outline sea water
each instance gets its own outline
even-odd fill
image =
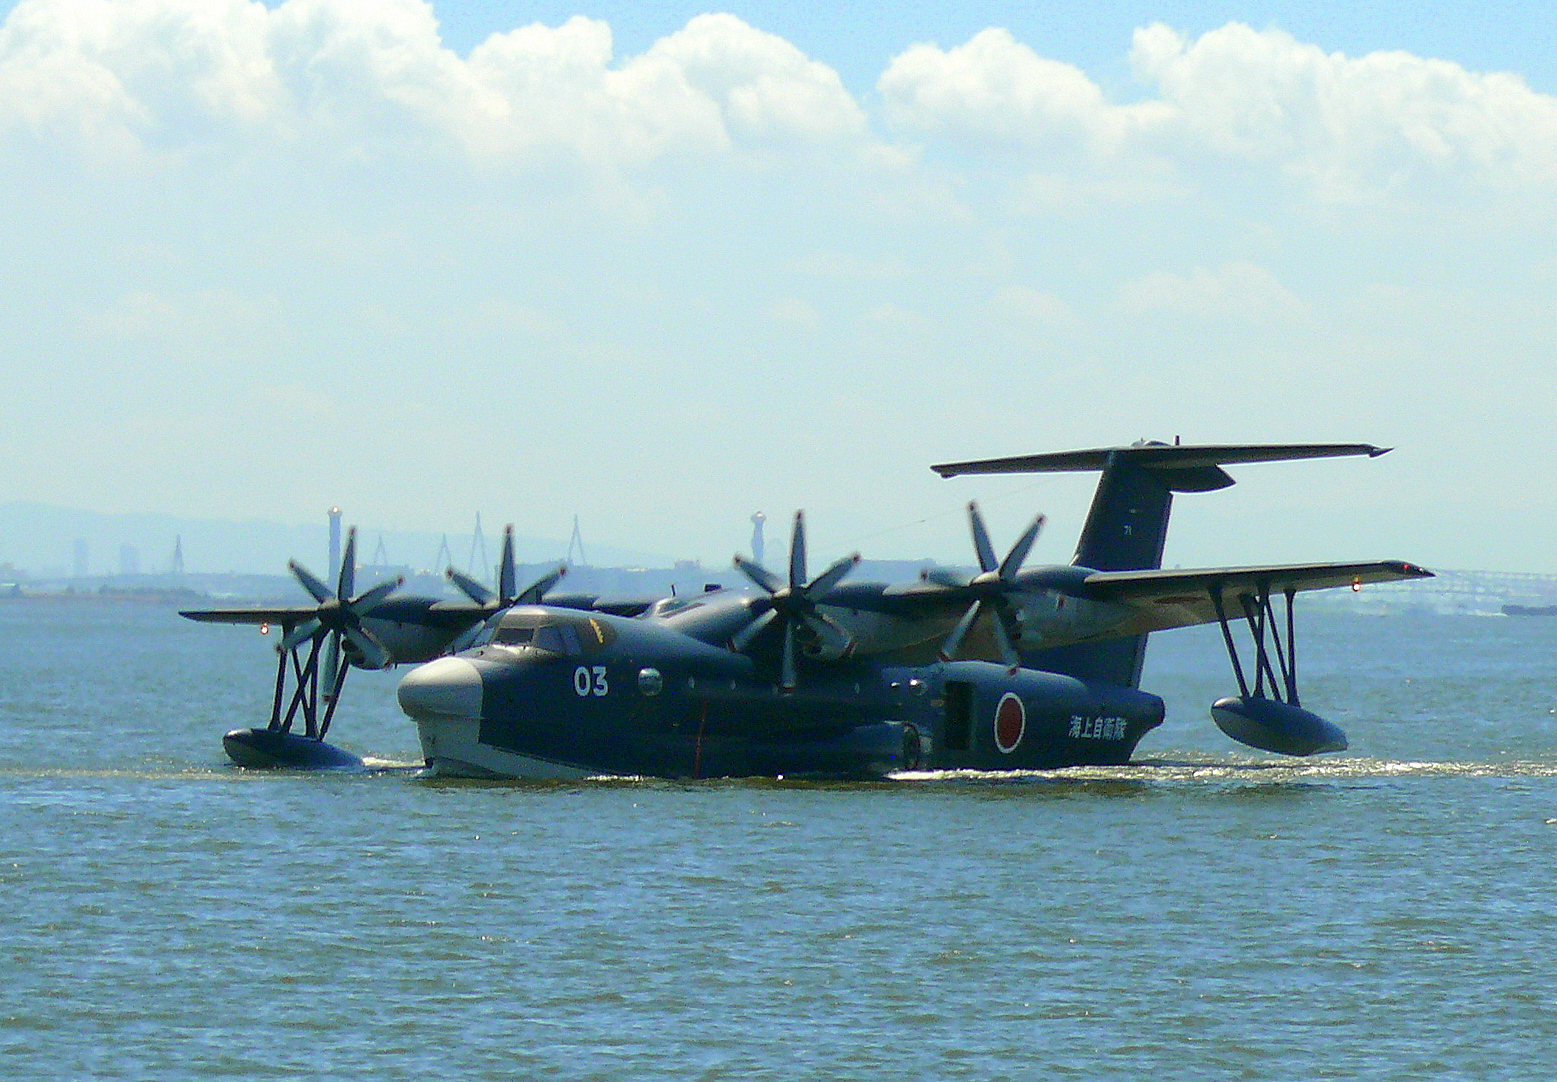
[[[1015,776],[926,775],[867,785],[619,780],[561,784],[446,782],[420,776],[414,727],[394,707],[395,674],[352,673],[334,737],[377,768],[360,774],[247,773],[224,762],[220,734],[267,717],[274,656],[254,629],[187,624],[165,608],[83,601],[0,603],[0,1077],[23,1079],[513,1079],[1546,1078],[1557,1072],[1557,619],[1313,614],[1299,626],[1304,703],[1349,732],[1349,752],[1300,761],[1251,752],[1222,737],[1206,715],[1210,701],[1236,689],[1215,628],[1155,635],[1144,685],[1168,699],[1169,720],[1142,742],[1135,766]]]

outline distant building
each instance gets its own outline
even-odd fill
[[[140,563],[138,549],[132,544],[121,544],[119,551],[119,573],[124,576],[140,574]]]
[[[78,538],[74,541],[73,550],[73,561],[72,565],[74,578],[85,578],[89,573],[89,548],[85,539]]]

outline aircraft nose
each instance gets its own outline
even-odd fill
[[[482,715],[483,698],[481,674],[470,661],[456,657],[443,657],[419,666],[406,675],[398,685],[398,699],[403,711],[413,717],[431,715],[480,719]]]

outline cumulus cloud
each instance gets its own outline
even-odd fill
[[[1070,306],[1058,296],[1028,286],[1010,285],[998,290],[992,299],[991,306],[998,317],[1020,324],[1044,327],[1064,327],[1076,323],[1076,317]]]
[[[917,44],[890,61],[877,84],[884,120],[900,145],[885,145],[836,73],[783,39],[726,14],[700,15],[635,57],[617,58],[609,25],[579,15],[556,27],[537,24],[494,35],[463,57],[442,45],[434,6],[423,0],[287,0],[272,7],[255,0],[20,0],[0,28],[0,134],[97,161],[155,166],[174,157],[297,148],[321,160],[374,161],[406,154],[503,170],[574,162],[609,174],[667,160],[830,156],[896,179],[899,188],[935,173],[934,157],[918,158],[914,148],[949,148],[1000,164],[1016,159],[1029,202],[1138,201],[1181,195],[1188,176],[1213,185],[1218,161],[1277,171],[1332,202],[1463,187],[1500,192],[1557,185],[1557,98],[1535,92],[1514,74],[1475,74],[1452,62],[1387,51],[1352,57],[1234,22],[1193,39],[1160,23],[1136,31],[1129,59],[1150,100],[1117,104],[1080,68],[1042,56],[1002,28],[985,29],[955,48]]]
[[[148,155],[249,144],[284,145],[298,140],[350,154],[396,146],[461,151],[489,164],[560,155],[630,166],[670,153],[716,154],[741,149],[863,143],[867,136],[865,115],[834,72],[785,41],[728,15],[699,16],[637,57],[616,63],[609,26],[578,16],[559,27],[532,25],[494,36],[463,58],[442,45],[432,5],[419,0],[287,0],[272,9],[252,0],[22,0],[0,30],[0,128],[102,157]]]
[[[1217,159],[1274,168],[1305,182],[1324,200],[1352,200],[1455,180],[1503,189],[1557,183],[1557,98],[1533,92],[1517,75],[1472,73],[1454,63],[1383,51],[1354,58],[1297,41],[1290,34],[1232,23],[1192,40],[1160,23],[1136,31],[1130,61],[1139,80],[1159,91],[1156,99],[1123,105],[1110,103],[1100,87],[1077,68],[1040,56],[1003,29],[988,29],[952,50],[917,44],[892,61],[878,84],[888,119],[898,130],[974,151],[1026,154],[1039,172],[1052,175],[1057,164],[1110,165],[1119,175],[1157,175],[1151,186],[1159,191],[1173,187],[1161,171],[1166,161],[1194,171]],[[1113,185],[1120,196],[1147,195],[1149,188]]]
[[[81,311],[78,318],[83,332],[91,338],[125,341],[230,338],[259,334],[274,315],[275,298],[267,296],[257,298],[226,289],[214,289],[175,294],[138,290],[113,299],[110,303]]]
[[[1119,106],[1108,103],[1100,87],[1075,66],[1044,58],[1000,28],[985,29],[963,45],[947,50],[928,44],[915,45],[893,60],[877,84],[893,124],[973,146],[1004,146],[1027,149],[1072,146],[1093,153],[1110,153],[1123,148],[1132,136],[1167,120],[1170,111],[1161,102]]]
[[[1126,284],[1120,291],[1119,308],[1132,316],[1163,315],[1181,318],[1208,319],[1230,319],[1253,324],[1290,323],[1306,318],[1308,306],[1264,268],[1247,261],[1232,261],[1215,268],[1197,268],[1187,274],[1155,273]]]
[[[1391,50],[1352,58],[1300,42],[1280,30],[1257,31],[1235,22],[1192,41],[1160,23],[1136,32],[1131,59],[1139,78],[1157,85],[1191,144],[1246,161],[1273,162],[1314,182],[1326,194],[1344,198],[1409,182],[1467,176],[1499,186],[1548,185],[1557,180],[1557,99],[1533,91],[1515,74],[1474,74],[1456,64]]]

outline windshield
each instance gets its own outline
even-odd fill
[[[594,654],[615,640],[615,634],[604,621],[592,616],[564,616],[553,613],[521,611],[505,615],[491,640],[493,644],[512,647],[527,646],[568,657]]]

